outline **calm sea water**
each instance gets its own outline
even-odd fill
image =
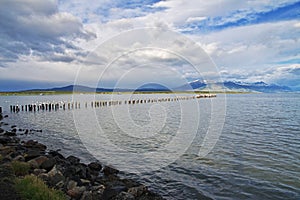
[[[0,105],[9,116],[5,121],[12,125],[16,125],[21,128],[43,129],[43,133],[38,133],[24,137],[24,139],[36,139],[48,145],[50,149],[60,149],[66,155],[78,155],[85,163],[95,159],[92,154],[99,156],[103,153],[105,162],[118,165],[118,151],[111,149],[111,155],[108,148],[104,154],[102,143],[94,144],[91,155],[85,147],[85,143],[90,143],[89,138],[94,138],[100,126],[110,141],[124,151],[143,155],[147,152],[153,152],[170,143],[177,133],[189,134],[196,131],[193,140],[183,152],[179,152],[176,160],[168,165],[154,171],[127,174],[128,177],[137,179],[168,199],[300,199],[300,94],[240,94],[238,95],[226,95],[226,116],[223,130],[213,150],[205,157],[198,157],[199,150],[203,144],[203,139],[210,125],[213,116],[212,112],[218,112],[218,108],[212,111],[212,101],[217,104],[221,96],[214,99],[201,99],[197,101],[175,102],[168,102],[157,104],[147,104],[133,105],[128,107],[120,106],[113,112],[108,108],[87,109],[81,104],[82,108],[74,111],[65,111],[26,113],[10,113],[8,109],[10,104],[21,104],[48,101],[70,101],[73,97],[69,95],[45,96],[0,96]],[[110,95],[77,95],[75,99],[82,102],[89,101],[94,98],[98,100],[108,99]],[[133,167],[144,166],[139,157],[126,163],[126,155],[124,161],[127,168]],[[136,99],[165,97],[169,95],[136,95]],[[164,161],[170,152],[166,151],[155,159]],[[125,99],[131,98],[127,95],[120,95],[114,98]],[[189,138],[180,140],[183,144],[188,143]],[[78,136],[78,126],[82,129]],[[97,125],[92,122],[96,119]],[[157,134],[151,135],[152,131]],[[198,126],[194,127],[196,121]],[[80,138],[84,140],[81,144]]]

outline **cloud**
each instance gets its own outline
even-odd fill
[[[179,55],[184,55],[200,65],[205,67],[205,63],[200,63],[205,53],[200,53],[189,44],[176,39],[169,44],[170,38],[166,36],[151,40],[146,43],[141,42],[145,35],[141,34],[126,37],[114,43],[105,43],[119,34],[124,35],[130,30],[148,27],[159,27],[162,31],[157,33],[159,37],[170,29],[176,31],[199,44],[218,66],[222,75],[230,79],[250,80],[259,80],[297,85],[298,69],[288,68],[295,64],[299,64],[300,56],[299,2],[292,0],[243,1],[231,0],[206,1],[190,0],[170,0],[166,1],[152,0],[143,1],[137,0],[128,2],[124,1],[92,0],[87,3],[81,0],[68,1],[36,0],[29,1],[23,0],[13,1],[5,0],[0,2],[0,66],[5,67],[0,72],[0,79],[11,79],[38,82],[44,81],[61,83],[62,80],[72,83],[77,70],[81,67],[85,69],[82,82],[89,84],[94,83],[110,61],[128,50],[141,49],[128,56],[124,56],[119,59],[114,68],[107,73],[105,78],[106,86],[113,86],[120,77],[127,73],[127,83],[132,86],[142,80],[160,79],[171,84],[176,80],[171,76],[183,78],[182,80],[199,78],[199,73]],[[153,48],[146,49],[142,48],[158,46],[173,50],[169,52]],[[209,76],[217,74],[203,68],[202,74]],[[107,45],[99,52],[95,52],[98,46],[101,48],[103,44]],[[164,72],[161,76],[156,71]],[[284,71],[285,67],[292,71]]]
[[[207,19],[207,17],[189,17],[186,21],[186,23],[192,23],[199,22],[203,21]]]
[[[53,54],[62,54],[68,51],[75,51],[80,49],[73,44],[72,40],[75,40],[79,38],[87,40],[95,36],[91,33],[85,31],[79,19],[68,13],[58,12],[56,1],[48,0],[41,1],[35,0],[30,1],[22,0],[16,1],[4,0],[0,2],[0,25],[1,33],[0,31],[1,50],[0,57],[3,57],[2,62],[9,61],[14,61],[23,55],[35,54],[45,58],[50,58],[52,53],[54,57],[58,57]],[[67,61],[73,60],[70,57]],[[65,59],[61,59],[63,62]]]
[[[287,60],[292,60],[296,61],[299,60],[300,44],[299,36],[300,34],[300,29],[295,29],[293,25],[299,21],[291,20],[292,21],[287,21],[272,23],[259,24],[233,28],[205,35],[190,35],[194,40],[199,41],[199,43],[213,59],[216,62],[217,66],[229,69],[250,69],[258,68],[262,69],[279,64]]]
[[[154,7],[153,5],[161,0],[138,0],[130,1],[116,0],[112,1],[106,0],[91,0],[88,5],[86,2],[79,0],[75,0],[71,2],[65,1],[60,1],[59,3],[60,9],[67,12],[71,12],[72,14],[77,16],[81,18],[86,23],[106,23],[117,20],[122,19],[133,18],[145,16],[149,14],[149,13],[153,13],[158,12],[165,9],[162,7]]]
[[[255,24],[283,21],[299,18],[300,9],[299,11],[300,2],[291,2],[284,4],[277,4],[276,7],[270,6],[265,6],[259,9],[254,10],[253,8],[249,7],[240,8],[236,10],[232,11],[225,15],[213,16],[205,17],[205,19],[197,22],[187,20],[185,25],[182,26],[186,27],[190,27],[190,30],[186,32],[193,32],[193,33],[197,32],[202,33],[208,31],[208,32],[213,31],[217,31],[229,28]]]
[[[248,82],[258,82],[263,80],[264,81],[270,84],[272,84],[287,85],[293,89],[298,90],[300,89],[300,64],[294,64],[292,65],[288,65],[276,66],[266,69],[262,70],[256,69],[258,70],[245,70],[239,69],[230,71],[223,70],[220,72],[222,76],[225,80],[241,81]]]

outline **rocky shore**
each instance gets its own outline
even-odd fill
[[[80,162],[80,159],[72,155],[65,157],[57,151],[47,149],[45,145],[33,140],[25,141],[21,141],[17,135],[15,126],[11,126],[11,130],[6,130],[1,129],[3,115],[0,114],[0,200],[24,199],[15,188],[15,178],[21,179],[25,176],[30,175],[42,180],[50,188],[63,192],[65,199],[78,200],[114,199],[121,200],[132,200],[136,199],[141,200],[159,200],[163,198],[151,191],[145,186],[133,180],[121,178],[118,175],[119,171],[109,166],[105,166],[99,162],[93,162],[86,164]]]

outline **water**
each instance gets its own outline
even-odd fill
[[[198,156],[199,149],[203,146],[203,139],[209,127],[209,123],[213,115],[211,107],[213,101],[218,103],[220,95],[215,99],[200,99],[200,101],[172,102],[166,102],[153,107],[153,104],[135,105],[130,107],[128,115],[121,109],[125,107],[120,106],[112,113],[110,108],[100,108],[93,112],[93,117],[90,119],[92,109],[82,108],[74,112],[68,110],[64,111],[9,114],[9,118],[4,120],[10,124],[15,124],[22,128],[28,128],[43,129],[43,133],[38,133],[24,137],[27,139],[34,138],[48,145],[50,149],[60,148],[64,154],[68,155],[72,154],[81,157],[82,161],[87,162],[95,159],[85,148],[79,139],[74,121],[78,124],[85,122],[85,130],[83,139],[93,138],[93,133],[97,133],[97,126],[93,125],[92,120],[96,118],[98,123],[103,129],[106,135],[112,143],[118,146],[120,150],[112,150],[111,156],[105,156],[104,162],[119,164],[115,159],[118,152],[126,151],[144,155],[145,153],[158,150],[172,141],[179,129],[183,126],[181,122],[187,118],[181,131],[187,135],[196,130],[196,136],[185,152],[179,152],[180,157],[169,165],[155,171],[126,175],[142,182],[168,199],[203,199],[207,198],[218,199],[300,199],[300,105],[300,94],[239,94],[237,95],[227,95],[226,116],[222,133],[213,150],[204,158]],[[36,101],[67,101],[72,99],[72,95],[59,95],[57,96],[0,96],[0,104],[7,113],[9,105],[17,102],[21,104]],[[94,96],[79,95],[75,98],[81,101],[93,99]],[[129,166],[144,165],[137,160],[125,164]],[[172,152],[158,154],[163,161]],[[144,98],[155,97],[164,95],[141,95],[135,97]],[[98,95],[95,99],[108,99],[109,95]],[[120,95],[115,98],[128,99],[129,95]],[[98,152],[101,148],[96,145],[93,153]],[[113,114],[117,114],[119,121],[115,122]],[[196,118],[199,123],[199,127],[195,129]],[[188,137],[181,143],[185,143],[192,138]],[[152,135],[150,133],[158,130],[158,134]],[[134,127],[127,117],[131,117]],[[157,121],[150,117],[157,116]],[[195,113],[201,114],[195,118]],[[194,109],[199,106],[199,111]]]

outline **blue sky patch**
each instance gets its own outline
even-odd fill
[[[252,10],[238,10],[226,16],[220,16],[212,18],[213,17],[208,17],[207,19],[200,22],[196,22],[187,24],[183,29],[190,29],[187,31],[184,33],[206,33],[214,31],[218,31],[223,30],[229,28],[242,26],[256,24],[271,22],[280,21],[292,20],[296,19],[300,19],[300,1],[295,3],[286,5],[261,12],[256,12]]]
[[[108,4],[103,5],[103,4],[98,8],[96,9],[95,14],[102,16],[103,18],[101,19],[103,23],[113,20],[125,18],[132,18],[144,16],[150,13],[158,12],[163,10],[167,8],[159,7],[151,7],[156,3],[162,1],[160,0],[146,0],[144,1],[140,0],[128,1],[116,0],[118,1],[113,1]],[[115,8],[120,10],[120,12],[116,15],[114,15],[111,10]],[[128,11],[132,11],[133,12],[128,12]]]

